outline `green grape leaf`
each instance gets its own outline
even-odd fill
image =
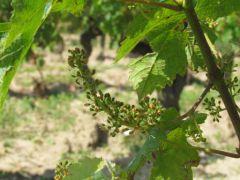
[[[117,53],[117,56],[115,61],[117,62],[129,53],[130,53],[133,48],[142,40],[145,38],[148,33],[155,29],[158,29],[158,27],[164,27],[169,24],[171,24],[173,20],[174,21],[178,20],[178,21],[184,17],[182,14],[178,14],[174,12],[167,10],[162,10],[164,11],[159,11],[155,13],[153,17],[147,17],[140,13],[140,14],[136,16],[134,20],[130,24],[128,28],[127,35],[126,39],[123,41]]]
[[[86,0],[61,0],[60,2],[60,0],[56,2],[53,7],[52,12],[61,11],[66,11],[78,16],[80,15],[84,7],[85,1]]]
[[[52,10],[53,6],[56,5],[56,1],[50,0],[40,0],[36,1],[22,0],[13,0],[12,2],[13,10],[11,19],[9,23],[0,24],[1,39],[0,42],[0,109],[2,109],[3,104],[8,91],[9,86],[18,68],[28,51],[33,41],[35,35],[41,25],[48,16]],[[65,8],[72,12],[77,12],[80,8],[80,6],[83,6],[84,0],[80,0],[73,4],[73,0],[66,0],[62,2],[65,6],[59,6],[61,11],[61,8]]]
[[[209,27],[209,24],[207,23],[201,23],[202,28],[204,31],[206,38],[213,44],[215,43],[218,37],[217,36],[216,31],[214,27]]]
[[[194,121],[198,124],[203,124],[207,118],[207,114],[203,113],[200,113],[196,112],[192,114],[191,114],[188,119],[184,121],[184,123],[188,123],[188,121]]]
[[[195,71],[204,70],[206,66],[205,63],[205,62],[199,48],[199,46],[191,42],[189,42],[186,48],[186,52],[189,66],[191,69]]]
[[[162,140],[166,138],[165,132],[170,130],[168,129],[175,129],[176,127],[176,123],[172,124],[170,120],[174,120],[179,116],[179,112],[175,109],[173,108],[169,108],[164,111],[163,111],[159,117],[158,122],[159,122],[158,127],[162,127],[160,128],[151,128],[148,132],[148,134],[145,142],[139,151],[130,163],[127,169],[127,174],[131,174],[136,171],[143,166],[146,161],[152,159],[152,153],[157,152],[160,147],[161,143],[161,139]],[[181,123],[180,120],[179,123]],[[178,123],[177,126],[179,125]]]
[[[165,180],[165,179],[169,180],[184,179],[188,180],[193,179],[191,167],[196,166],[199,164],[199,157],[198,153],[187,141],[185,135],[184,130],[180,128],[177,128],[169,133],[166,140],[162,143],[162,149],[156,154],[157,158],[154,162],[153,167],[151,171],[151,175],[150,179],[153,180]]]
[[[130,76],[129,78],[132,83],[134,88],[137,92],[140,100],[141,99],[148,94],[152,93],[156,89],[162,89],[167,85],[171,85],[177,74],[183,75],[185,73],[187,65],[187,60],[186,55],[184,51],[184,47],[182,46],[182,42],[180,42],[172,36],[170,37],[164,37],[167,39],[161,48],[162,53],[160,54],[154,53],[148,54],[140,58],[135,60],[129,64],[130,72]]]
[[[121,46],[117,53],[117,56],[115,61],[117,62],[129,53],[143,38],[144,40],[145,35],[150,31],[156,26],[158,25],[158,24],[155,18],[149,20],[142,15],[141,14],[137,16],[136,17],[133,21],[128,28],[127,37],[121,44]]]
[[[185,134],[189,137],[190,137],[196,142],[205,142],[206,140],[207,139],[203,137],[203,132],[200,127],[200,124],[203,124],[207,118],[207,114],[195,112],[190,115],[189,118],[184,121],[183,122],[181,126],[185,131]]]
[[[127,169],[127,174],[131,174],[134,172],[135,172],[143,166],[146,161],[146,160],[151,159],[152,152],[153,152],[157,151],[160,145],[161,140],[164,136],[163,132],[159,129],[158,128],[154,128],[150,130],[148,135],[144,144],[134,158],[130,163]]]
[[[96,180],[100,180],[100,179],[104,180],[104,176],[101,172],[101,171],[104,167],[104,162],[102,159],[96,158],[90,158],[86,157],[82,159],[77,163],[74,163],[69,166],[68,169],[68,175],[62,179],[65,180],[88,180],[92,179]]]
[[[167,109],[162,112],[161,112],[160,116],[158,116],[157,120],[158,124],[164,131],[168,131],[174,129],[179,126],[182,122],[180,121],[175,121],[180,115],[178,111],[174,108],[167,108]]]
[[[0,34],[1,32],[5,32],[9,31],[9,30],[11,27],[11,23],[0,23]]]
[[[174,108],[169,108],[165,110],[164,110],[158,118],[158,120],[157,118],[158,122],[168,122],[172,120],[173,120],[179,116],[179,112]]]
[[[197,71],[205,70],[206,69],[206,65],[203,57],[199,47],[196,42],[194,37],[191,33],[190,36],[189,35],[187,46],[185,50],[186,50],[187,57],[189,66],[192,70]],[[210,28],[208,23],[204,22],[202,22],[201,25],[204,31],[205,35],[206,38],[213,52],[216,52],[216,49],[214,45],[217,39],[217,37],[216,32],[214,28]]]
[[[0,110],[2,107],[3,103],[8,91],[8,88],[12,79],[15,74],[17,69],[21,63],[23,59],[31,45],[33,38],[41,24],[45,20],[49,13],[51,9],[52,5],[52,0],[40,0],[36,1],[20,0],[13,0],[12,3],[13,9],[14,9],[12,18],[11,19],[11,25],[7,32],[2,37],[0,43],[0,103]]]
[[[134,61],[129,64],[130,72],[130,80],[133,84],[134,88],[137,92],[140,99],[147,95],[151,93],[156,89],[162,89],[167,85],[171,85],[177,74],[183,75],[185,73],[187,66],[187,57],[185,51],[185,46],[187,41],[187,37],[185,33],[178,30],[178,24],[182,16],[174,16],[169,18],[167,23],[163,26],[159,26],[150,30],[146,36],[146,37],[152,48],[156,53],[148,54]]]
[[[210,19],[208,18],[215,20],[220,17],[223,17],[229,15],[234,12],[239,12],[240,10],[240,5],[239,0],[198,0],[196,8],[197,13],[200,17],[201,18]]]
[[[162,26],[155,27],[152,31],[147,34],[146,38],[149,43],[151,47],[155,52],[162,53],[164,52],[163,49],[166,45],[168,48],[168,43],[171,43],[172,40],[176,41],[178,43],[174,46],[172,46],[172,49],[169,49],[170,53],[174,51],[174,52],[177,50],[176,49],[180,48],[181,51],[186,44],[187,38],[187,34],[184,30],[184,23],[181,22],[184,16],[180,15],[176,16],[172,16],[172,17],[167,19],[167,23],[160,25]],[[178,50],[176,53],[179,53]],[[178,48],[173,48],[176,47]]]
[[[161,115],[157,118],[158,126],[161,127],[162,130],[166,132],[166,131],[170,131],[177,128],[178,127],[182,124],[182,121],[176,120],[180,115],[178,111],[174,108],[168,108],[162,112],[161,111]]]

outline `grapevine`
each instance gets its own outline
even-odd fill
[[[61,163],[57,166],[55,180],[94,179],[119,179],[133,180],[136,174],[149,160],[152,164],[149,180],[160,179],[193,179],[192,168],[198,166],[200,162],[199,152],[201,151],[211,155],[215,154],[232,158],[240,158],[240,143],[236,147],[236,152],[230,152],[204,147],[203,144],[207,141],[200,124],[204,124],[208,117],[212,117],[215,122],[221,123],[221,112],[226,111],[234,128],[236,136],[240,142],[240,122],[239,109],[236,100],[240,93],[239,80],[233,76],[234,69],[233,54],[237,53],[236,46],[239,42],[230,38],[226,40],[232,50],[230,54],[219,50],[219,42],[225,41],[221,35],[222,26],[227,26],[222,18],[226,18],[227,23],[239,21],[226,17],[240,11],[240,3],[236,0],[158,0],[120,0],[111,5],[111,1],[98,1],[108,5],[103,6],[96,1],[88,2],[81,0],[42,0],[31,2],[27,0],[12,0],[13,12],[9,22],[5,22],[9,14],[4,15],[0,14],[5,23],[0,23],[0,103],[1,108],[7,95],[9,86],[20,65],[30,48],[35,37],[40,38],[39,45],[49,44],[48,40],[61,38],[56,34],[44,39],[44,30],[37,34],[46,19],[53,18],[49,25],[44,24],[55,33],[54,25],[59,21],[51,14],[68,12],[78,16],[82,15],[83,27],[85,22],[92,21],[94,25],[84,30],[95,28],[113,37],[113,41],[119,42],[125,33],[125,38],[118,49],[115,62],[119,62],[125,57],[141,42],[148,43],[153,52],[145,54],[141,57],[131,60],[128,66],[129,72],[129,79],[138,96],[138,101],[135,105],[119,101],[109,93],[105,93],[99,86],[101,82],[95,78],[95,71],[87,64],[90,53],[78,48],[69,51],[68,63],[71,69],[76,84],[85,90],[88,102],[84,103],[95,118],[101,111],[107,115],[107,119],[102,125],[113,137],[126,131],[138,132],[144,135],[145,141],[138,152],[129,163],[127,167],[122,168],[98,158],[84,158],[77,163]],[[200,71],[205,72],[207,78],[205,89],[189,110],[182,114],[175,107],[163,107],[159,101],[151,96],[155,90],[161,90],[172,85],[178,76],[184,76],[189,68],[195,73]],[[233,37],[239,37],[239,29],[229,26],[233,33]],[[217,98],[209,96],[209,91],[216,91]],[[107,18],[108,11],[115,13],[111,20]],[[107,12],[103,15],[97,16],[102,11]],[[199,108],[202,103],[206,111]],[[126,25],[123,17],[128,17]]]

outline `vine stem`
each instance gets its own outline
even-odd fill
[[[210,82],[209,82],[206,88],[203,92],[199,98],[197,102],[195,102],[193,106],[192,106],[190,110],[189,110],[184,114],[181,116],[180,117],[181,120],[185,119],[187,117],[192,113],[194,113],[203,100],[210,90],[212,88],[213,84]]]
[[[228,157],[235,158],[240,158],[240,154],[239,153],[235,154],[237,153],[232,153],[220,150],[213,149],[209,148],[197,147],[193,146],[193,148],[197,149],[197,150],[205,152],[207,154],[215,154]]]
[[[209,148],[194,146],[190,146],[193,148],[199,151],[202,151],[206,153],[207,154],[212,154],[224,156],[234,158],[240,158],[240,153],[238,152],[238,148],[236,153],[228,152],[221,150],[220,150]],[[182,149],[180,148],[184,149],[184,147],[182,145],[178,144],[175,142],[167,140],[164,140],[167,142],[176,147]]]
[[[148,5],[158,7],[169,9],[175,11],[183,11],[183,8],[179,6],[174,5],[160,2],[154,2],[147,0],[122,0],[123,2],[130,3],[135,3]]]
[[[236,106],[236,104],[233,99],[229,92],[228,88],[224,80],[224,78],[223,74],[216,64],[215,61],[215,57],[212,52],[206,39],[198,18],[197,14],[196,14],[192,0],[185,0],[184,5],[184,10],[191,28],[200,48],[202,54],[204,58],[208,71],[208,77],[217,89],[224,103],[229,115],[233,125],[239,141],[240,143],[240,119]]]

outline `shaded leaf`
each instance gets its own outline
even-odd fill
[[[157,151],[159,148],[161,140],[164,136],[164,134],[160,129],[154,128],[150,130],[146,140],[144,144],[141,148],[140,150],[130,163],[127,169],[127,174],[132,174],[138,170],[143,166],[146,161],[146,160],[151,159],[152,156],[151,156],[153,152]]]
[[[157,118],[158,122],[168,122],[172,120],[173,120],[179,116],[179,112],[174,108],[169,108],[165,110],[164,110],[158,118],[158,120]]]
[[[152,93],[156,89],[162,89],[167,85],[171,85],[177,74],[183,75],[185,73],[187,65],[187,57],[185,53],[185,47],[187,40],[187,36],[185,32],[179,31],[179,22],[183,17],[180,15],[169,17],[164,23],[151,29],[151,31],[146,34],[147,41],[149,42],[152,48],[156,53],[148,54],[134,61],[129,64],[130,70],[130,81],[132,81],[134,88],[137,92],[140,99],[147,95]]]
[[[186,52],[189,66],[195,71],[204,70],[205,68],[206,67],[205,62],[199,48],[199,46],[190,42],[189,42],[186,48]]]
[[[11,19],[9,23],[0,24],[0,32],[6,32],[0,34],[1,39],[0,42],[0,109],[1,109],[8,91],[9,86],[13,77],[31,45],[33,41],[35,35],[41,25],[50,13],[55,2],[57,1],[49,0],[39,0],[35,1],[23,0],[13,0],[12,2],[13,10]],[[64,5],[59,9],[64,8],[74,13],[74,12],[79,10],[81,5],[82,7],[85,0],[76,0],[74,4],[72,0],[64,0],[60,5],[63,3]]]
[[[196,8],[197,13],[200,17],[201,18],[209,18],[215,20],[220,17],[223,17],[229,15],[234,12],[239,12],[240,10],[240,4],[239,0],[198,0]]]
[[[103,169],[104,165],[104,161],[101,160],[103,159],[95,158],[91,158],[85,157],[85,158],[81,160],[77,163],[71,164],[68,168],[68,175],[62,180],[88,180],[92,179],[97,180],[104,180],[105,177],[104,176],[100,171]]]
[[[159,27],[165,27],[167,24],[172,22],[172,19],[182,19],[184,16],[181,14],[176,13],[168,10],[165,10],[161,11],[157,11],[153,17],[147,17],[141,14],[137,15],[134,20],[130,24],[128,28],[127,34],[127,38],[123,41],[120,48],[117,53],[116,61],[118,61],[131,52],[131,51],[139,42],[145,38],[147,34],[153,30],[158,28]]]
[[[203,132],[200,127],[200,124],[203,124],[207,118],[207,114],[195,112],[196,113],[191,114],[188,119],[183,121],[183,124],[181,126],[185,131],[185,135],[186,133],[187,137],[191,137],[195,142],[205,142],[206,140],[203,135]]]
[[[11,23],[0,23],[0,34],[1,32],[5,32],[9,31],[9,30],[11,27]]]
[[[12,79],[15,74],[17,69],[21,63],[24,57],[31,45],[34,36],[42,23],[48,15],[51,9],[52,5],[52,0],[40,0],[36,1],[20,0],[13,0],[12,3],[13,9],[14,9],[12,18],[11,19],[11,26],[9,30],[2,36],[0,44],[1,49],[0,50],[0,110],[3,104],[3,103],[8,91],[8,88]]]
[[[84,6],[85,0],[60,0],[62,1],[57,1],[54,5],[52,12],[60,11],[64,11],[69,12],[75,15],[80,15],[82,11]]]
[[[184,46],[182,46],[182,42],[174,37],[174,35],[166,37],[166,39],[163,43],[160,50],[163,53],[159,54],[155,53],[148,54],[140,58],[135,60],[129,64],[130,71],[130,75],[129,79],[133,84],[134,88],[137,92],[140,99],[147,95],[152,93],[156,89],[162,89],[167,85],[171,85],[177,74],[183,75],[185,73],[187,65],[187,60],[186,55],[184,51]]]
[[[185,135],[184,130],[180,128],[178,128],[171,132],[167,135],[167,140],[161,145],[163,146],[161,151],[157,154],[157,158],[153,166],[150,179],[153,180],[177,180],[175,179],[182,180],[188,180],[193,179],[191,167],[196,166],[198,165],[199,161],[199,157],[198,153],[187,141]]]

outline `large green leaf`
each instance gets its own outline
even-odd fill
[[[169,108],[167,109],[162,112],[161,111],[161,115],[157,117],[158,126],[162,128],[164,131],[168,131],[174,129],[179,126],[182,122],[180,121],[175,121],[177,117],[179,117],[180,114],[179,113],[175,108]]]
[[[80,15],[83,9],[85,0],[60,0],[62,1],[57,1],[54,5],[52,11],[53,12],[60,11],[64,11],[69,12],[75,15]]]
[[[18,68],[25,56],[33,41],[35,35],[37,31],[52,10],[52,7],[59,6],[57,10],[62,10],[62,8],[66,8],[66,10],[75,13],[79,11],[80,7],[82,7],[84,3],[84,0],[65,0],[59,3],[56,0],[38,0],[34,1],[26,0],[13,0],[12,2],[13,10],[11,19],[9,23],[0,24],[1,39],[0,42],[0,109],[1,109],[8,91],[9,86]],[[57,6],[55,3],[57,2]]]
[[[144,164],[147,160],[151,160],[153,156],[151,155],[157,151],[158,151],[162,142],[161,141],[166,138],[166,132],[168,132],[168,131],[176,128],[176,123],[172,124],[171,121],[175,120],[179,115],[179,113],[174,108],[171,108],[164,110],[158,118],[159,125],[158,127],[160,128],[151,128],[148,133],[148,135],[145,142],[139,151],[130,163],[127,169],[127,174],[131,174],[135,172],[144,165]]]
[[[136,155],[130,163],[127,169],[127,174],[132,174],[141,168],[147,160],[151,159],[152,156],[151,156],[153,152],[157,151],[161,143],[160,142],[162,141],[160,141],[164,136],[164,132],[160,131],[160,129],[154,128],[149,131],[149,135],[148,135],[144,144]]]
[[[65,180],[104,180],[106,179],[103,174],[100,173],[101,171],[104,167],[104,161],[101,160],[103,159],[95,158],[91,158],[85,157],[87,158],[84,158],[77,163],[75,163],[71,164],[68,168],[68,176],[62,179]]]
[[[1,32],[5,32],[9,31],[9,30],[11,27],[11,23],[0,23],[0,34]]]
[[[196,166],[199,164],[199,157],[198,153],[187,141],[184,133],[184,129],[178,128],[168,134],[166,139],[164,143],[162,143],[163,146],[161,151],[157,154],[157,158],[154,163],[151,173],[151,175],[150,179],[153,180],[188,180],[193,179],[191,167]]]
[[[188,62],[189,68],[190,68],[195,71],[204,70],[206,65],[205,64],[204,60],[201,53],[198,45],[196,44],[195,43],[194,38],[193,41],[189,41],[187,47],[186,46],[186,51]]]
[[[184,74],[186,70],[187,64],[187,57],[185,53],[185,48],[187,40],[186,33],[179,30],[179,22],[182,18],[181,14],[176,16],[173,16],[167,19],[167,22],[162,22],[163,24],[153,27],[149,32],[145,34],[147,40],[150,44],[152,48],[156,53],[148,54],[134,61],[129,64],[130,70],[130,79],[133,83],[134,89],[136,89],[140,99],[148,94],[152,93],[156,89],[162,89],[167,85],[171,85],[177,74]]]
[[[52,5],[52,0],[40,0],[36,1],[22,0],[13,0],[12,4],[14,11],[11,20],[11,26],[8,32],[1,38],[0,47],[1,47],[0,52],[0,110],[2,106],[8,90],[8,88],[12,79],[15,74],[18,67],[28,50],[31,45],[34,36],[41,24],[45,19],[48,15],[51,9]]]
[[[156,89],[162,89],[167,85],[171,85],[177,74],[184,74],[186,70],[187,64],[187,58],[185,52],[185,48],[183,42],[183,38],[176,33],[167,32],[157,37],[156,41],[161,43],[160,44],[156,43],[153,47],[160,53],[154,53],[148,54],[140,58],[135,60],[129,64],[130,70],[130,78],[129,78],[137,92],[140,99],[148,94],[152,93]],[[152,40],[151,43],[153,44],[155,40]]]
[[[135,17],[134,21],[130,23],[129,29],[127,34],[127,38],[121,43],[121,46],[117,53],[116,61],[118,61],[128,54],[145,36],[149,31],[157,25],[156,19],[154,18],[150,20],[150,21],[140,14],[140,15]]]
[[[127,38],[123,41],[120,48],[117,53],[116,61],[118,61],[129,53],[140,41],[144,39],[149,32],[160,27],[164,27],[166,26],[174,20],[178,20],[183,18],[183,15],[172,11],[166,10],[161,10],[163,11],[158,11],[151,17],[147,17],[140,13],[135,18],[130,24],[128,28],[127,34]]]
[[[240,4],[239,0],[198,0],[196,8],[196,10],[200,18],[209,18],[214,20],[220,17],[223,17],[228,15],[234,12],[239,12],[240,10]]]

